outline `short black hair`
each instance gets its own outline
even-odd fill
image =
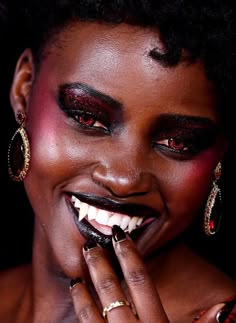
[[[182,56],[183,49],[187,54],[190,62],[200,58],[203,62],[207,76],[214,84],[222,114],[222,121],[226,123],[227,132],[231,129],[232,116],[228,109],[234,107],[236,102],[234,93],[236,88],[236,18],[233,0],[117,0],[25,0],[25,6],[20,2],[21,8],[24,7],[24,17],[20,22],[27,21],[27,31],[31,31],[28,46],[32,48],[35,57],[40,59],[40,53],[48,38],[69,22],[78,19],[88,21],[99,21],[111,24],[127,23],[157,29],[161,34],[162,40],[166,48],[165,55],[161,55],[157,52],[150,53],[157,59],[170,66],[178,64]]]

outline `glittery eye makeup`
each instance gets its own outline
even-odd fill
[[[207,118],[190,116],[180,115],[163,115],[159,118],[158,122],[155,140],[153,145],[155,149],[160,150],[165,153],[169,154],[175,158],[186,159],[190,158],[199,153],[211,147],[216,142],[219,132],[218,128],[214,122]]]
[[[219,132],[217,125],[211,119],[199,116],[193,116],[177,114],[157,114],[154,124],[154,131],[151,130],[152,126],[150,124],[150,140],[155,151],[166,155],[170,158],[184,160],[189,159],[214,145],[217,139]],[[72,120],[77,129],[84,131],[88,134],[95,135],[110,135],[115,128],[120,124],[124,108],[121,103],[85,84],[79,83],[74,83],[70,84],[65,84],[59,87],[58,96],[58,104],[62,111]]]
[[[90,130],[100,131],[104,133],[109,133],[111,130],[111,125],[114,120],[115,116],[120,109],[120,103],[105,95],[84,84],[78,83],[74,83],[70,84],[65,84],[60,86],[59,90],[58,99],[58,103],[61,109],[71,118],[76,122],[79,127],[83,129]]]

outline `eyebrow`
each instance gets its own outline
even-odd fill
[[[197,126],[210,128],[215,132],[219,131],[219,126],[212,120],[210,118],[198,116],[193,116],[178,114],[163,114],[158,117],[157,124],[158,128],[161,129],[162,127],[166,129],[178,126],[181,127],[192,127]]]
[[[117,111],[122,110],[123,106],[123,104],[117,100],[116,100],[110,96],[103,93],[95,89],[91,86],[85,83],[82,83],[77,82],[73,83],[67,83],[60,86],[59,91],[62,92],[69,89],[73,90],[73,89],[81,91],[84,94],[88,94],[89,96],[94,98],[104,104]]]

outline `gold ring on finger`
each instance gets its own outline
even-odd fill
[[[130,303],[128,301],[124,300],[124,301],[122,300],[120,301],[116,301],[111,303],[106,307],[104,307],[103,312],[103,316],[106,320],[107,316],[107,313],[115,308],[123,306],[126,306],[131,307]]]

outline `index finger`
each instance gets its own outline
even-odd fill
[[[155,286],[148,272],[144,262],[139,254],[135,245],[132,240],[128,237],[120,227],[115,225],[113,228],[113,243],[114,249],[121,266],[125,280],[127,285],[138,315],[141,321],[146,322],[154,322],[165,323],[169,322],[168,318],[165,312],[160,299],[159,295]]]

